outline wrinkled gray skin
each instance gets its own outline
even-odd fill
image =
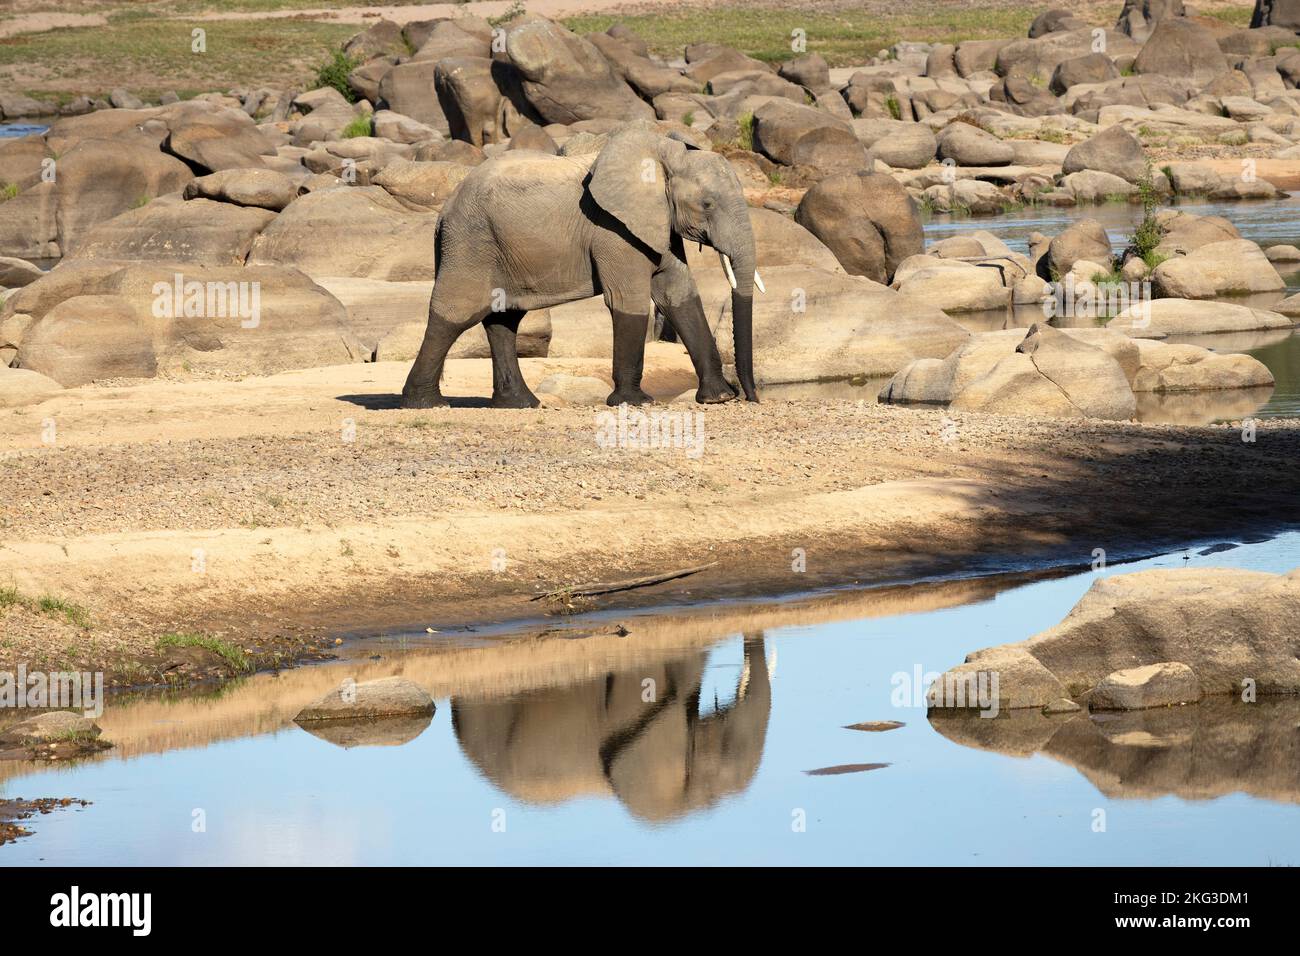
[[[493,356],[493,407],[536,407],[539,403],[522,379],[516,348],[517,327],[524,313],[602,294],[613,319],[613,390],[606,403],[639,405],[651,401],[641,387],[647,319],[652,300],[688,350],[700,382],[695,399],[702,403],[726,402],[739,394],[723,377],[719,354],[686,262],[684,242],[701,242],[730,257],[736,281],[732,301],[737,377],[748,401],[757,401],[752,364],[752,304],[756,247],[741,186],[731,166],[720,155],[695,150],[636,125],[613,132],[596,158],[551,156],[525,150],[509,152],[475,167],[446,204],[438,226],[437,269],[426,334],[402,393],[402,407],[423,408],[447,404],[439,389],[445,357],[459,334],[483,321]]]
[[[771,707],[771,687],[762,633],[745,635],[743,665],[733,701],[714,709],[700,697],[709,654],[706,650],[693,651],[658,662],[645,662],[632,669],[602,674],[576,684],[535,689],[508,699],[452,697],[452,726],[464,752],[493,784],[522,801],[549,804],[596,793],[610,793],[639,818],[654,821],[670,820],[713,805],[749,786],[761,761]]]

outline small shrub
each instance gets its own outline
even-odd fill
[[[6,183],[0,187],[0,202],[6,201],[15,198],[19,192],[19,186],[15,183]]]
[[[367,114],[355,118],[345,126],[342,132],[342,138],[370,137],[372,133],[372,120],[371,115]]]
[[[901,120],[901,109],[900,104],[896,96],[891,94],[885,99],[885,104],[891,116],[895,120]]]
[[[690,127],[693,126],[695,115],[693,111],[689,111],[683,115],[682,120],[683,125]]]
[[[252,664],[243,650],[227,642],[211,636],[188,633],[168,633],[158,639],[158,648],[177,647],[200,647],[210,651],[224,659],[236,673],[246,673],[252,669]]]
[[[81,606],[61,598],[47,595],[39,598],[36,603],[37,609],[44,613],[51,614],[61,614],[70,624],[83,629],[90,627],[90,619],[88,611]]]
[[[738,144],[741,148],[747,151],[753,151],[754,143],[754,115],[751,113],[742,114],[738,119],[739,135]]]
[[[348,75],[360,65],[362,61],[351,57],[340,50],[334,52],[331,61],[318,68],[316,80],[319,87],[327,86],[332,87],[340,92],[348,102],[356,102],[356,96],[349,86],[347,81]]]

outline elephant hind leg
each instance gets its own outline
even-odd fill
[[[517,334],[519,325],[525,313],[521,309],[491,313],[483,322],[491,351],[493,366],[493,394],[490,405],[495,408],[537,408],[540,402],[525,383],[518,361],[517,346]]]
[[[446,357],[451,347],[462,333],[483,319],[487,312],[486,306],[479,311],[467,314],[449,306],[444,299],[439,299],[436,288],[430,302],[428,323],[423,341],[403,388],[401,404],[402,408],[427,408],[449,405],[440,390],[440,382]]]

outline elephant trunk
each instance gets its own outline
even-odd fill
[[[748,208],[742,196],[738,213],[728,221],[738,223],[728,234],[718,237],[714,244],[715,248],[723,258],[723,266],[732,289],[732,314],[735,367],[737,377],[747,401],[758,402],[753,369],[753,298],[756,275],[755,243],[748,215]]]

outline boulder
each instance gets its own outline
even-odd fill
[[[394,67],[385,74],[380,82],[378,92],[380,104],[388,110],[398,113],[435,130],[442,135],[450,135],[450,126],[435,89],[435,78],[438,62],[433,60],[412,60]],[[317,139],[337,139],[342,126],[335,130],[331,130],[330,135],[313,137]]]
[[[1060,63],[1096,52],[1095,47],[1097,40],[1091,27],[1084,27],[1052,32],[1039,37],[1015,40],[1005,44],[997,51],[996,68],[1001,77],[1017,75],[1027,78],[1035,78],[1046,85]],[[1138,52],[1138,47],[1130,38],[1117,31],[1105,31],[1105,54],[1113,58]]]
[[[1000,360],[988,373],[972,382],[952,399],[950,409],[1004,414],[1075,418],[1080,417],[1129,421],[1136,413],[1136,402],[1123,370],[1117,361],[1105,351],[1044,324],[1035,324],[1029,331],[1014,353]]]
[[[72,712],[59,710],[45,712],[28,717],[6,728],[0,735],[0,742],[8,745],[25,746],[45,744],[77,736],[96,738],[100,735],[102,729],[89,718]]]
[[[1045,278],[1062,277],[1069,272],[1077,260],[1087,260],[1109,267],[1112,260],[1112,246],[1106,230],[1098,220],[1089,218],[1077,221],[1051,240],[1044,258],[1046,273],[1040,268],[1040,274]]]
[[[829,67],[824,58],[818,54],[812,53],[798,56],[779,65],[778,72],[781,77],[813,91],[822,90],[830,86]]]
[[[10,368],[0,364],[0,408],[5,408],[36,404],[58,393],[63,388],[58,382],[33,370],[18,368]]]
[[[159,152],[156,146],[143,136],[127,133],[112,139],[82,139],[59,156],[55,182],[39,182],[0,205],[0,254],[31,259],[57,257],[69,250],[90,228],[161,195],[181,189],[193,174],[182,161]]]
[[[249,264],[294,266],[310,276],[346,276],[376,278],[394,281],[432,279],[435,271],[434,239],[436,228],[436,216],[412,211],[379,186],[330,189],[300,197],[268,225],[254,241],[247,260]]]
[[[416,61],[437,62],[452,57],[488,57],[492,56],[491,39],[491,27],[484,21],[467,18],[463,20],[443,20],[433,24],[412,59]]]
[[[848,274],[864,276],[882,283],[890,282],[898,263],[909,256],[921,253],[924,248],[923,234],[915,204],[900,185],[888,175],[861,171],[828,177],[806,192],[795,213],[795,220],[829,248]]]
[[[1085,170],[1095,170],[1111,174],[1132,183],[1137,183],[1149,175],[1149,166],[1141,145],[1135,137],[1121,126],[1116,125],[1108,128],[1087,140],[1072,146],[1064,159],[1061,170],[1067,174]]]
[[[297,197],[297,186],[284,174],[268,169],[229,169],[198,178],[187,183],[183,193],[185,199],[202,198],[279,212]]]
[[[37,371],[67,386],[117,377],[150,377],[160,370],[179,375],[191,370],[239,374],[269,374],[290,369],[339,364],[370,358],[370,353],[349,329],[347,312],[340,302],[297,270],[274,267],[208,267],[185,263],[104,263],[89,261],[63,264],[23,291],[22,306],[33,318],[19,337],[17,365]]]
[[[1016,673],[999,669],[1000,690],[1016,696],[1022,703],[1008,706],[1041,707],[1062,696],[1079,696],[1095,688],[1115,672],[1161,664],[1180,663],[1195,673],[1202,695],[1239,694],[1248,679],[1260,695],[1300,693],[1300,661],[1294,653],[1294,622],[1300,611],[1300,572],[1282,574],[1221,568],[1199,570],[1184,568],[1150,570],[1098,579],[1061,623],[1019,644],[1003,645],[968,655],[967,663],[948,673],[958,675],[995,668],[1006,658],[1028,656],[1043,666],[1067,692],[1054,694],[1047,680],[1021,681]]]
[[[892,285],[906,299],[939,308],[949,314],[964,312],[1004,309],[1011,304],[1011,289],[1004,285],[999,270],[957,260],[948,260],[927,256],[917,256],[906,261],[930,260],[928,264],[907,270],[905,275],[901,268]]]
[[[1201,216],[1169,210],[1158,214],[1157,221],[1161,229],[1161,239],[1155,250],[1156,256],[1165,259],[1187,254],[1208,244],[1241,239],[1240,233],[1228,219],[1217,216]]]
[[[275,146],[258,128],[253,119],[240,109],[213,110],[188,108],[192,104],[177,104],[175,117],[169,121],[169,133],[162,143],[162,150],[183,160],[201,174],[227,169],[261,167],[264,157],[275,155]]]
[[[604,33],[588,34],[587,39],[596,46],[627,84],[644,98],[650,100],[667,93],[698,93],[700,84],[677,71],[653,60],[644,52],[644,44],[639,44]]]
[[[534,390],[539,396],[550,396],[562,399],[566,403],[577,405],[604,406],[611,389],[611,383],[599,378],[561,373],[548,375]]]
[[[984,130],[957,120],[944,127],[937,136],[937,153],[940,159],[951,160],[958,166],[1004,166],[1010,164],[1014,155],[1011,146]]]
[[[23,287],[40,278],[44,275],[44,270],[23,259],[0,256],[0,289],[11,289]]]
[[[121,378],[152,378],[158,369],[149,315],[128,299],[115,295],[86,295],[74,297],[60,303],[29,325],[23,335],[15,365],[48,377],[64,387],[73,387],[97,380]]]
[[[1236,239],[1204,244],[1185,255],[1169,259],[1159,264],[1151,275],[1156,296],[1183,299],[1204,299],[1227,295],[1277,291],[1285,288],[1285,284],[1259,246],[1250,240]]]
[[[867,168],[866,151],[847,122],[824,112],[783,99],[771,99],[753,112],[753,147],[776,162],[789,166],[810,166],[827,173],[844,172]]]
[[[475,146],[499,141],[508,136],[511,125],[520,123],[522,114],[502,90],[513,91],[519,84],[517,72],[510,63],[483,57],[453,57],[438,62],[434,75],[434,86],[451,135]]]
[[[958,212],[975,215],[996,214],[1003,211],[1013,201],[993,183],[982,180],[965,178],[957,180],[950,185],[935,184],[922,192],[923,200],[934,212]]]
[[[1050,91],[1059,95],[1063,94],[1072,87],[1081,84],[1100,84],[1120,77],[1120,72],[1111,58],[1101,53],[1090,53],[1062,61],[1053,72],[1049,86]]]
[[[203,199],[183,200],[175,195],[154,200],[94,227],[73,244],[66,259],[182,261],[203,265],[241,265],[246,259],[257,235],[277,218],[271,210]]]
[[[1159,21],[1141,48],[1133,65],[1133,70],[1140,74],[1159,74],[1167,77],[1185,79],[1197,86],[1205,86],[1219,76],[1228,72],[1230,68],[1211,30],[1197,21],[1187,18],[1167,18]]]
[[[1290,319],[1281,314],[1229,303],[1170,298],[1162,298],[1128,308],[1120,313],[1109,322],[1107,327],[1138,336],[1147,336],[1152,334],[1179,335],[1290,329],[1293,325]]]
[[[1190,344],[1174,344],[1144,339],[1134,339],[1140,358],[1140,367],[1132,383],[1135,392],[1168,393],[1263,387],[1274,385],[1274,377],[1266,365],[1250,355],[1216,352]]]
[[[1125,200],[1137,192],[1137,187],[1121,177],[1100,170],[1085,170],[1065,175],[1060,183],[1060,189],[1071,195],[1077,203],[1098,203],[1119,200]]]
[[[552,21],[539,17],[527,20],[510,29],[506,37],[506,49],[510,60],[519,71],[523,95],[539,116],[547,122],[570,123],[600,117],[622,120],[654,119],[653,109],[635,93],[593,44]]]
[[[432,715],[435,708],[433,698],[422,688],[405,677],[390,677],[362,682],[346,679],[336,688],[303,708],[294,718],[296,722],[305,722],[327,720],[351,720]]]
[[[351,37],[343,46],[343,52],[349,57],[355,60],[367,60],[387,54],[404,56],[409,54],[401,26],[392,20],[381,19],[365,30]]]
[[[999,104],[998,108],[1010,113],[1022,116],[1042,116],[1061,112],[1061,107],[1056,96],[1021,75],[1013,75],[1002,78],[991,87],[988,94],[990,102]]]
[[[866,147],[869,162],[877,159],[893,168],[918,169],[925,167],[936,158],[937,141],[929,127],[921,123],[882,119],[866,118],[851,120],[852,128],[859,141]]]
[[[937,309],[907,301],[898,293],[863,277],[828,273],[800,266],[778,266],[762,269],[768,292],[754,299],[755,374],[760,385],[889,375],[917,358],[944,356],[968,338],[969,333]],[[724,363],[733,361],[729,284],[717,269],[696,276],[707,315],[720,317],[714,332]],[[560,333],[560,312],[568,306],[553,310],[557,338]],[[608,336],[608,313],[602,319]]]
[[[372,178],[372,184],[380,187],[406,208],[417,211],[438,211],[473,168],[449,162],[418,162],[399,160],[387,165],[384,170]]]

